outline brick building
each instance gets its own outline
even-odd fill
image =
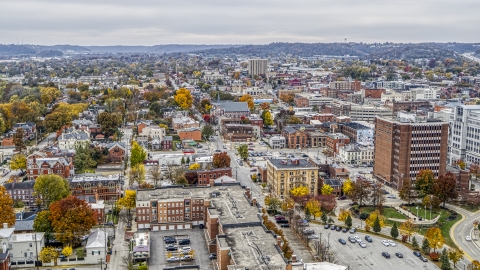
[[[34,194],[34,187],[35,181],[29,180],[31,181],[26,181],[17,183],[13,182],[4,184],[4,186],[9,194],[13,200],[20,200],[24,202],[26,206],[31,206],[36,205],[36,198],[37,198]]]
[[[306,132],[304,130],[300,129],[298,130],[290,126],[286,126],[282,131],[282,135],[285,139],[285,146],[290,149],[305,148],[307,147],[308,136]]]
[[[202,133],[200,129],[196,128],[192,128],[188,129],[183,129],[178,131],[178,134],[180,138],[180,140],[193,140],[198,141],[202,140]]]
[[[80,199],[86,200],[88,202],[96,202],[98,201],[113,202],[117,200],[121,197],[122,184],[122,180],[119,174],[105,176],[96,174],[87,174],[76,175],[69,179],[70,187],[72,194]]]
[[[385,103],[385,107],[390,108],[391,108],[394,114],[395,114],[402,111],[416,111],[422,109],[431,110],[432,106],[430,102],[428,101],[397,101],[393,100],[395,101],[386,101]]]
[[[306,186],[310,192],[314,196],[318,194],[318,168],[304,159],[273,159],[267,159],[267,182],[271,192],[275,196],[283,199],[284,197],[289,195],[289,191],[299,186]]]
[[[232,168],[230,167],[227,167],[223,168],[219,168],[207,170],[193,170],[187,171],[185,176],[189,184],[189,185],[204,186],[214,186],[214,180],[222,176],[227,176],[232,177]]]
[[[64,157],[48,157],[46,153],[42,152],[35,152],[27,157],[27,175],[29,180],[35,180],[38,176],[46,174],[56,174],[65,178],[69,178],[74,171],[74,167],[73,162],[68,160]]]
[[[398,118],[377,117],[375,121],[375,153],[374,176],[388,185],[396,189],[401,188],[404,178],[410,177],[414,183],[418,173],[423,169],[431,169],[436,177],[446,172],[448,133],[449,123],[436,119],[429,119],[420,117],[410,114],[403,114],[399,113]]]
[[[359,123],[353,122],[346,122],[338,125],[341,133],[349,137],[351,142],[353,143],[358,142],[373,142],[373,138],[374,134],[372,129]]]
[[[114,143],[110,143],[106,146],[108,153],[108,162],[111,163],[121,163],[125,160],[126,156],[126,148],[124,143],[122,142],[112,142]]]
[[[350,143],[350,138],[347,136],[343,134],[339,133],[328,133],[325,142],[326,147],[332,151],[332,152],[337,153],[340,146],[342,146],[346,145]]]
[[[309,107],[309,99],[303,96],[300,96],[296,95],[294,99],[294,100],[296,107],[305,108],[305,107]]]

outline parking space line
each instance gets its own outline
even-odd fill
[[[369,256],[365,256],[373,263],[371,264],[376,265],[376,264]]]

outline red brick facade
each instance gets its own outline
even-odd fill
[[[197,129],[193,130],[182,130],[178,131],[178,132],[180,139],[181,140],[185,140],[189,139],[191,140],[200,141],[201,139],[201,130]]]

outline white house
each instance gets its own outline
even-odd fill
[[[71,150],[75,149],[75,144],[78,142],[90,142],[90,135],[88,131],[84,130],[76,130],[76,129],[72,127],[65,132],[64,131],[58,139],[58,145],[59,149],[64,150]]]
[[[338,156],[342,162],[349,164],[355,164],[359,165],[363,164],[367,164],[369,165],[373,163],[374,155],[374,146],[368,145],[363,146],[358,144],[348,144],[350,145],[340,146],[338,150]]]
[[[146,136],[150,138],[159,138],[161,141],[166,134],[166,132],[165,128],[161,128],[158,126],[148,126],[144,128],[143,128],[141,133],[139,133],[139,136]]]
[[[286,141],[284,137],[280,136],[273,136],[269,138],[269,144],[272,149],[278,149],[283,148],[285,147],[285,143]]]
[[[84,264],[98,264],[101,258],[105,261],[106,255],[106,248],[108,233],[101,230],[97,230],[89,235],[86,246],[86,255]]]
[[[13,234],[15,228],[8,228],[6,222],[3,226],[3,229],[0,229],[0,239],[2,246],[2,250],[7,249],[9,254],[12,268],[25,268],[34,267],[34,261],[36,260],[37,252],[39,253],[45,245],[45,238],[43,232],[33,233],[17,234]]]

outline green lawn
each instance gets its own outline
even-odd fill
[[[403,219],[407,219],[407,217],[402,214],[398,212],[393,208],[390,208],[386,207],[385,206],[383,215],[387,218],[386,222],[387,225],[392,227],[394,222],[388,219],[388,218]],[[362,213],[370,213],[374,211],[375,210],[374,207],[366,206],[368,207],[362,207],[360,208]]]

